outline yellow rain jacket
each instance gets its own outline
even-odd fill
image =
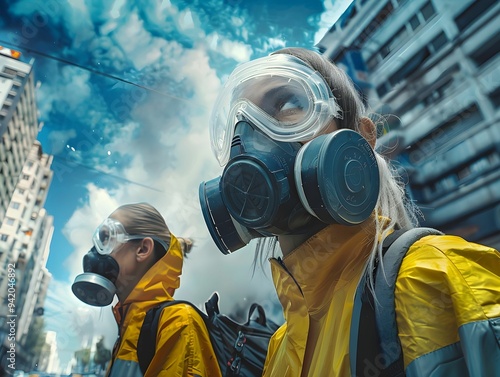
[[[404,258],[396,284],[396,314],[407,377],[476,376],[489,377],[500,376],[500,255],[496,250],[472,243],[455,236],[427,236],[415,243]],[[349,354],[349,338],[354,296],[372,246],[373,230],[362,225],[353,227],[332,225],[322,230],[281,260],[271,258],[271,270],[278,295],[283,308],[286,322],[274,335],[270,343],[263,376],[283,377],[316,376],[321,377],[351,376]],[[368,370],[366,376],[376,376],[381,373],[376,370]]]
[[[119,337],[116,343],[112,358],[111,365],[108,369],[107,377],[142,377],[136,352],[139,333],[147,311],[151,308],[163,302],[173,299],[168,292],[177,289],[180,285],[180,277],[182,269],[183,257],[180,245],[177,239],[172,235],[169,249],[165,256],[150,268],[127,298],[124,303],[119,303],[112,309],[119,327]],[[208,377],[220,377],[221,373],[203,320],[191,306],[183,304],[166,307],[163,311],[158,324],[158,332],[156,348],[156,352],[144,377],[197,376]]]

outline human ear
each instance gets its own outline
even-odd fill
[[[140,262],[149,259],[152,254],[154,254],[154,242],[152,238],[148,237],[145,237],[141,242],[138,249],[137,248],[136,255],[137,261]]]
[[[359,129],[362,136],[366,139],[373,149],[375,148],[377,134],[375,125],[372,120],[366,117],[361,117],[360,122]]]

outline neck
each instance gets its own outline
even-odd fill
[[[298,247],[314,234],[309,234],[293,235],[283,235],[278,237],[278,241],[282,252],[284,256],[288,255],[292,251]]]
[[[120,302],[121,303],[123,304],[129,295],[133,288],[126,287],[118,288],[117,286],[117,290],[116,294]]]
[[[288,255],[295,249],[328,225],[328,224],[321,222],[317,219],[308,231],[301,234],[289,235],[282,235],[278,237],[280,248],[284,256]]]
[[[131,276],[129,275],[126,279],[126,281],[121,281],[120,283],[117,279],[116,286],[117,289],[116,294],[120,302],[124,303],[127,298],[128,298],[130,294],[142,278],[147,270],[145,271],[138,271]]]

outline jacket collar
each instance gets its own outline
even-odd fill
[[[303,306],[311,317],[320,317],[328,308],[334,294],[354,279],[359,280],[360,276],[360,270],[365,265],[371,249],[374,236],[372,218],[357,226],[330,225],[317,233],[281,260],[274,260],[271,264],[273,278],[284,312],[285,318],[288,322],[287,316],[293,313],[305,315],[299,307]]]

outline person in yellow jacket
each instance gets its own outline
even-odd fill
[[[137,347],[140,330],[147,311],[165,301],[173,300],[174,292],[180,285],[184,253],[189,251],[192,244],[191,240],[176,237],[171,233],[162,216],[155,208],[146,203],[125,204],[114,211],[97,229],[93,238],[94,247],[85,255],[83,263],[85,272],[76,278],[72,288],[76,296],[85,303],[96,306],[110,305],[116,293],[119,302],[112,309],[119,327],[119,335],[112,353],[112,359],[108,367],[107,377],[138,377],[143,376],[138,362]],[[219,377],[221,374],[204,321],[190,305],[180,304],[166,307],[160,317],[154,357],[143,377],[177,376]]]
[[[375,151],[376,129],[354,87],[344,72],[320,54],[303,48],[287,48],[238,66],[228,78],[217,98],[210,121],[210,133],[213,152],[224,169],[221,176],[200,184],[200,200],[205,221],[215,243],[223,253],[232,253],[258,238],[257,251],[261,256],[273,254],[270,260],[273,279],[284,313],[285,323],[271,338],[263,374],[267,377],[313,377],[382,376],[383,360],[366,361],[363,370],[352,371],[350,359],[350,338],[355,292],[364,277],[372,290],[374,265],[381,256],[383,240],[396,229],[416,227],[417,211],[405,197],[404,189],[387,161]],[[500,255],[497,250],[450,235],[430,235],[414,243],[403,260],[395,286],[395,306],[398,332],[407,377],[453,376],[500,377]]]

